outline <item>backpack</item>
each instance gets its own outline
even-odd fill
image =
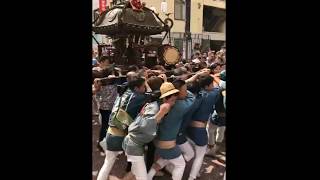
[[[134,94],[133,92],[129,93],[127,90],[122,96],[118,97],[113,108],[110,116],[110,120],[114,126],[121,130],[122,130],[126,131],[130,124],[134,121],[130,115],[126,112],[129,104]]]

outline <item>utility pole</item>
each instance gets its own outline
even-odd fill
[[[191,44],[189,44],[191,39],[190,26],[190,20],[191,4],[191,0],[187,0],[185,1],[186,5],[185,3],[186,10],[186,14],[185,29],[185,34],[184,38],[185,36],[186,48],[185,47],[186,55],[186,59],[190,59],[189,58],[191,55],[189,51],[189,48],[192,48],[188,46],[191,46]]]

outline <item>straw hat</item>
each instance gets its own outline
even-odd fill
[[[179,90],[175,88],[173,84],[169,82],[165,82],[161,85],[160,90],[161,94],[160,99],[161,99],[168,96],[179,92]]]

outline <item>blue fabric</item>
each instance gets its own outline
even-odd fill
[[[107,133],[106,138],[106,144],[107,150],[112,151],[120,151],[124,150],[122,148],[122,143],[124,139],[124,137],[122,136],[115,136],[109,133]]]
[[[187,141],[186,134],[184,133],[179,133],[176,140],[176,144],[180,145],[185,143]]]
[[[135,118],[134,122],[131,123],[128,129],[128,136],[130,136],[131,137],[129,138],[138,144],[143,145],[150,142],[154,139],[157,134],[157,130],[158,126],[155,116],[159,111],[159,105],[157,101],[153,101],[155,102],[149,103],[145,106],[140,114]]]
[[[179,131],[181,124],[183,120],[184,114],[186,114],[189,110],[193,103],[195,98],[193,94],[192,93],[188,91],[187,97],[185,99],[181,100],[177,100],[175,104],[168,114],[163,119],[159,125],[158,139],[162,141],[168,141],[175,140]]]
[[[220,91],[221,92],[219,88],[214,88],[213,90],[209,91],[201,90],[199,93],[199,98],[201,99],[201,103],[199,107],[196,109],[192,115],[192,121],[208,121],[209,117],[213,113],[215,109],[215,105],[217,102],[219,95]],[[190,127],[187,130],[188,137],[195,142],[195,144],[199,146],[203,146],[207,145],[208,141],[208,137],[207,132],[205,127],[202,128]]]
[[[215,105],[217,101],[218,95],[220,91],[220,89],[218,88],[214,88],[213,90],[209,91],[201,90],[199,93],[199,94],[202,99],[201,105],[192,115],[192,120],[203,121],[208,121],[210,114],[212,114],[215,108]]]
[[[206,128],[198,128],[194,127],[190,127],[187,129],[188,135],[188,136],[196,145],[200,146],[204,146],[208,144],[208,137],[207,133]]]
[[[122,146],[123,149],[127,155],[138,156],[143,156],[144,154],[144,145],[139,144],[131,140],[129,136],[126,136],[123,141]]]
[[[134,94],[127,108],[127,111],[126,112],[133,118],[131,119],[135,119],[136,117],[139,113],[142,108],[145,104],[147,99],[147,96],[146,95],[134,92]]]
[[[138,156],[142,156],[144,153],[144,145],[152,141],[156,135],[157,129],[157,122],[155,118],[156,113],[159,112],[159,105],[157,101],[153,101],[155,102],[149,103],[147,104],[136,118],[130,125],[128,129],[128,134],[125,139],[123,143],[123,148],[128,155]]]
[[[157,122],[155,118],[155,116],[159,110],[159,105],[157,101],[153,101],[155,102],[149,103],[147,104],[136,118],[130,125],[128,129],[128,134],[124,140],[122,146],[124,150],[128,155],[137,156],[143,156],[144,152],[144,145],[152,141],[156,135],[157,133]]]
[[[179,147],[177,146],[174,147],[170,149],[162,149],[158,148],[157,147],[156,152],[161,158],[166,159],[174,159],[180,156],[181,155],[181,151]]]
[[[182,123],[181,124],[178,135],[176,141],[177,144],[183,144],[187,141],[186,136],[186,130],[190,123],[192,119],[192,114],[199,108],[201,104],[203,99],[202,100],[201,96],[197,96],[193,102],[193,103],[186,114],[184,114]]]

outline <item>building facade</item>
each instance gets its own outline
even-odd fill
[[[155,9],[161,18],[164,19],[167,17],[166,14],[170,13],[169,17],[174,20],[174,25],[171,32],[171,41],[174,46],[178,47],[183,54],[183,58],[191,58],[191,54],[193,54],[195,46],[199,45],[201,50],[205,51],[209,49],[218,50],[221,46],[225,44],[226,36],[225,37],[226,21],[226,9],[225,0],[190,0],[190,26],[191,40],[187,51],[185,29],[187,19],[186,18],[186,0],[145,0],[142,2],[146,2],[147,7]],[[158,38],[162,38],[159,35]],[[169,43],[167,41],[163,43]],[[188,51],[188,53],[184,52]]]
[[[159,16],[162,19],[169,17],[175,22],[171,31],[171,43],[181,51],[183,55],[183,59],[190,59],[197,45],[200,46],[200,50],[205,51],[209,49],[218,50],[221,46],[225,44],[226,38],[225,34],[226,24],[226,9],[225,0],[141,0],[145,2],[147,7],[154,10]],[[191,40],[186,42],[186,35],[185,31],[187,22],[186,1],[190,1],[190,26]],[[93,0],[93,10],[99,8],[99,0]],[[161,40],[165,33],[164,34],[151,36],[155,40]],[[113,0],[107,0],[107,6],[112,6]],[[105,37],[97,37],[103,42],[107,41]],[[163,43],[165,44],[169,43],[169,39],[165,39]],[[187,42],[189,43],[187,47]]]

